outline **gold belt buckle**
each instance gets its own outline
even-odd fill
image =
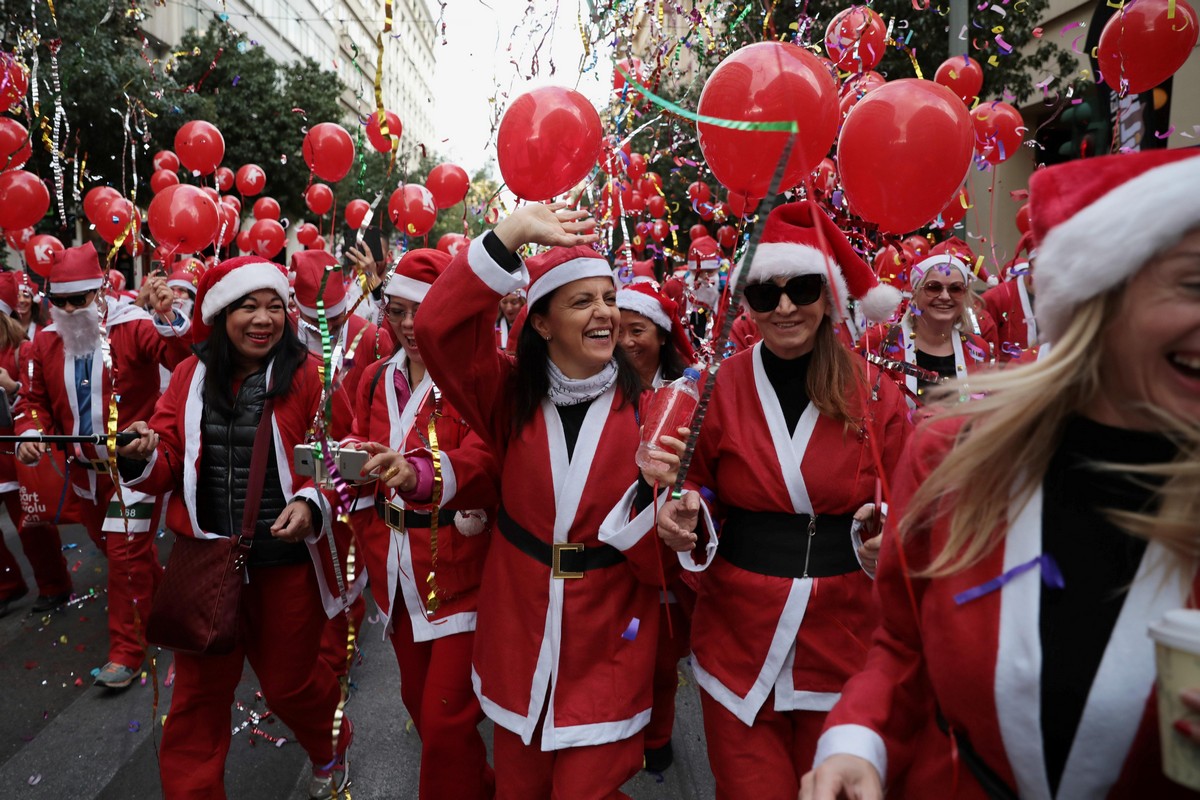
[[[402,535],[406,534],[406,529],[404,525],[404,516],[403,509],[395,504],[388,502],[384,508],[384,516],[385,524],[389,527]]]
[[[93,470],[99,473],[109,474],[110,470],[110,463],[106,460],[98,459],[90,461]]]
[[[585,549],[583,543],[559,542],[552,543],[552,577],[556,579],[579,579],[584,577],[584,572],[568,572],[563,570],[561,566],[561,555],[563,551],[572,552],[581,552]]]

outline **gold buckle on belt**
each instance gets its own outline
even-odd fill
[[[583,572],[568,572],[563,570],[561,566],[561,555],[563,551],[572,552],[581,552],[585,549],[583,543],[559,542],[552,543],[552,577],[556,579],[577,579],[585,577]]]
[[[404,523],[404,509],[393,503],[389,502],[384,505],[384,520],[386,525],[402,535],[406,534],[406,529]]]
[[[98,459],[96,460],[90,460],[90,464],[93,470],[99,473],[110,474],[110,461],[102,459]]]

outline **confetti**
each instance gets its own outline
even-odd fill
[[[621,638],[630,641],[634,641],[638,634],[640,626],[640,619],[636,617],[633,617],[621,636]]]

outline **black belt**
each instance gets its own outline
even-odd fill
[[[815,515],[752,511],[729,506],[722,528],[717,554],[735,566],[758,574],[787,578],[807,578],[830,577],[856,572],[861,569],[850,536],[853,515]]]
[[[623,553],[610,545],[604,544],[594,547],[587,547],[577,542],[558,542],[551,544],[543,541],[525,529],[508,515],[502,506],[498,515],[498,527],[504,538],[520,551],[551,568],[552,576],[557,579],[570,579],[583,578],[586,571],[614,566],[626,560]]]
[[[428,512],[422,512],[404,508],[392,503],[384,502],[376,497],[376,510],[382,520],[390,527],[398,531],[403,532],[412,528],[430,528],[432,524],[432,514]],[[440,509],[438,515],[438,521],[439,527],[453,525],[456,512],[448,509]]]
[[[980,757],[971,744],[965,732],[956,729],[952,731],[939,708],[936,717],[939,729],[951,737],[956,744],[959,755],[984,792],[990,800],[1018,800],[1018,794]]]
[[[110,473],[111,464],[108,460],[100,459],[95,460],[82,458],[75,458],[74,463],[78,466],[93,471],[106,474]]]

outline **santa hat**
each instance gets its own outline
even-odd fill
[[[26,272],[16,273],[16,282],[18,291],[27,293],[36,301],[40,300],[40,293],[37,286]]]
[[[125,275],[117,269],[108,269],[107,276],[111,294],[118,295],[124,291],[126,283]]]
[[[947,254],[958,259],[968,266],[969,275],[985,282],[990,286],[994,286],[998,284],[996,277],[991,275],[984,265],[982,259],[977,256],[967,243],[955,236],[951,237],[933,246],[928,254],[931,256]]]
[[[621,263],[613,272],[614,280],[618,286],[625,284],[653,283],[657,281],[652,260],[634,261],[628,271],[625,264]]]
[[[911,268],[910,277],[910,284],[913,290],[920,286],[928,275],[939,276],[948,276],[952,270],[957,271],[969,287],[971,280],[970,267],[959,258],[946,253],[936,255],[932,255],[920,261]]]
[[[194,297],[196,293],[199,280],[195,273],[185,270],[178,270],[169,274],[166,285],[170,288],[176,288],[185,290],[191,293]]]
[[[0,272],[0,313],[11,315],[13,314],[18,302],[18,284],[16,274],[11,272]]]
[[[55,253],[50,271],[48,292],[53,295],[74,295],[100,289],[104,277],[94,245],[89,242],[83,245],[64,249]]]
[[[718,243],[711,237],[704,236],[696,239],[691,242],[688,253],[688,267],[698,270],[714,270],[720,267],[721,254]]]
[[[256,291],[267,289],[272,290],[286,301],[289,295],[289,287],[286,275],[280,265],[263,259],[255,254],[228,259],[206,271],[199,283],[193,314],[192,332],[194,341],[201,342],[208,338],[213,320],[218,314],[234,302]]]
[[[347,308],[347,295],[344,281],[336,260],[329,252],[322,250],[302,250],[292,256],[291,265],[295,278],[293,283],[295,302],[300,312],[309,318],[319,317],[318,300],[323,301],[324,312],[327,317],[337,317]]]
[[[528,301],[531,306],[561,287],[576,280],[601,277],[612,279],[612,273],[606,259],[589,246],[555,247],[524,262],[530,276],[528,290]]]
[[[681,322],[677,304],[659,291],[650,283],[643,282],[629,285],[619,290],[616,297],[616,302],[619,309],[635,312],[645,317],[669,334],[673,343],[685,361],[691,361],[694,357],[694,352],[685,327]]]
[[[1030,224],[1037,251],[1035,263],[1037,296],[1035,313],[1042,341],[1054,341],[1064,333],[1077,306],[1116,287],[1136,274],[1151,257],[1175,244],[1200,223],[1200,150],[1153,150],[1073,161],[1035,172],[1030,181]]]
[[[820,275],[832,281],[831,289],[840,303],[841,308],[830,308],[835,320],[845,316],[850,298],[858,299],[867,318],[875,323],[891,318],[902,299],[902,293],[895,287],[879,283],[873,271],[852,248],[845,235],[829,217],[818,211],[814,220],[812,207],[806,200],[776,206],[767,217],[748,277],[750,283],[765,282],[777,277],[787,278],[808,274]],[[822,250],[817,225],[829,249],[828,258]],[[745,268],[744,258],[737,270]]]
[[[437,278],[450,264],[453,257],[442,251],[430,248],[416,248],[404,254],[384,291],[385,295],[419,303],[423,302],[429,290]]]

